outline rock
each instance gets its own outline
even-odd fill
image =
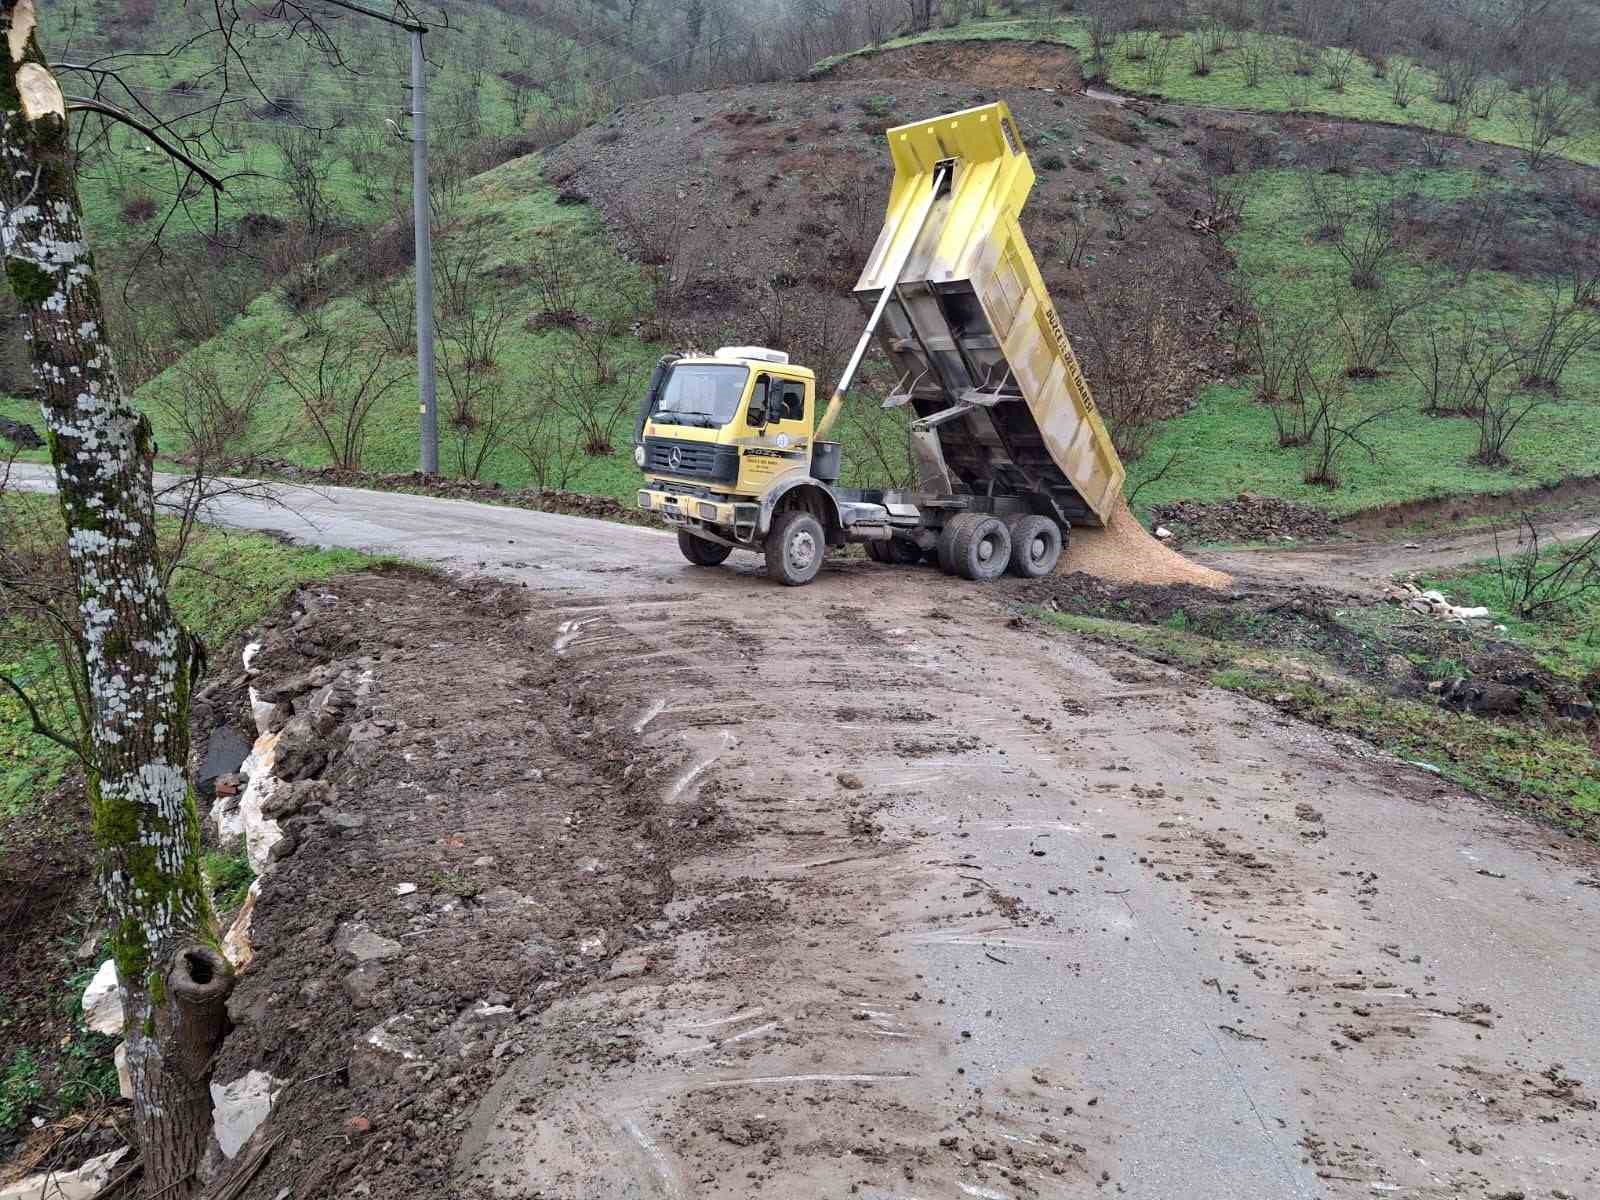
[[[397,897],[404,897],[415,893],[418,889],[416,884],[407,882],[396,885],[394,888],[394,892]]]
[[[333,945],[336,952],[353,958],[359,963],[386,961],[398,957],[404,950],[399,942],[377,934],[364,925],[348,922],[339,927],[335,934]]]
[[[122,1033],[124,1020],[123,1008],[115,962],[109,959],[101,965],[83,993],[82,1006],[86,1026],[92,1031],[107,1035],[116,1035]]]
[[[270,1114],[274,1098],[279,1089],[276,1079],[264,1072],[253,1069],[244,1076],[224,1086],[213,1082],[210,1086],[213,1103],[213,1133],[224,1156],[232,1160]]]
[[[324,821],[332,831],[343,833],[351,833],[361,830],[366,825],[366,818],[360,814],[324,811],[322,815]]]
[[[123,1146],[112,1152],[91,1159],[72,1172],[52,1171],[29,1176],[0,1188],[0,1200],[90,1200],[104,1190],[111,1179],[115,1168],[129,1152],[129,1147]]]
[[[383,967],[377,962],[368,961],[360,964],[345,975],[341,980],[341,988],[356,1007],[370,1007],[377,993],[387,981],[387,976]]]
[[[652,962],[648,953],[642,950],[634,950],[618,956],[612,964],[607,974],[607,980],[614,980],[639,977],[650,972]]]
[[[74,951],[73,956],[76,961],[86,961],[94,957],[105,931],[97,928],[89,933]]]
[[[251,743],[232,726],[222,725],[212,729],[207,739],[205,754],[196,775],[196,789],[202,798],[210,801],[217,793],[217,783],[221,777],[236,774],[251,750]]]
[[[865,786],[859,775],[849,772],[839,772],[835,777],[840,786],[848,790],[860,790]]]
[[[600,930],[586,936],[579,941],[579,953],[585,958],[593,959],[603,957],[607,949],[607,939],[604,931]]]
[[[117,1074],[121,1098],[128,1100],[133,1100],[133,1089],[131,1077],[127,1062],[127,1049],[125,1041],[117,1044],[114,1051],[114,1064]]]
[[[480,1000],[469,1009],[465,1015],[467,1020],[474,1025],[490,1028],[499,1028],[513,1023],[516,1018],[515,1010],[504,1004],[490,1003],[486,1000]]]
[[[1172,531],[1163,525],[1157,525],[1153,531],[1156,538],[1163,540],[1169,540],[1174,536]]]
[[[229,962],[238,970],[243,970],[253,959],[254,951],[250,936],[254,908],[260,893],[261,882],[259,878],[251,883],[244,902],[223,940],[223,951]]]
[[[408,1014],[398,1014],[373,1027],[353,1045],[349,1063],[349,1076],[352,1087],[371,1087],[386,1081],[400,1079],[420,1071],[425,1065],[416,1037],[416,1021]]]
[[[349,1118],[344,1124],[344,1131],[351,1136],[363,1135],[371,1131],[372,1125],[371,1120],[364,1116],[357,1115]]]
[[[263,805],[279,785],[273,775],[280,735],[264,732],[256,741],[241,767],[241,773],[249,779],[243,793],[235,797],[219,796],[210,808],[210,817],[221,844],[226,846],[242,838],[253,870],[259,875],[268,869],[272,845],[284,835],[281,827],[262,812]]]

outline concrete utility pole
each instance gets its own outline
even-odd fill
[[[413,150],[416,300],[420,415],[420,471],[425,475],[436,475],[438,471],[438,442],[431,225],[426,137],[425,68],[421,27],[410,29],[412,60],[412,85],[411,138]]]
[[[419,470],[426,475],[438,475],[438,446],[433,287],[425,115],[425,63],[422,38],[429,27],[418,21],[391,15],[350,0],[325,0],[331,5],[402,29],[409,33],[412,59],[411,80],[412,105],[410,115],[413,158],[416,300],[420,426]],[[396,5],[402,13],[410,12],[407,4]]]

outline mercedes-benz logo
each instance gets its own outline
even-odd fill
[[[682,451],[680,447],[674,447],[670,453],[668,461],[671,468],[676,469],[680,467],[682,462]]]

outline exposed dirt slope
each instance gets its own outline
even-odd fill
[[[986,88],[1050,87],[1061,91],[1079,91],[1083,82],[1078,56],[1071,48],[1038,43],[977,40],[933,42],[853,55],[814,77],[821,79],[901,79],[957,81]]]

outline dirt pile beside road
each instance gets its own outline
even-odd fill
[[[287,1083],[260,1137],[283,1137],[251,1195],[350,1196],[366,1181],[373,1195],[445,1196],[448,1167],[463,1125],[462,1114],[519,1051],[549,1003],[615,968],[670,897],[669,859],[677,834],[653,831],[650,806],[636,804],[635,790],[656,774],[606,714],[602,696],[569,688],[547,648],[561,635],[553,616],[531,608],[515,584],[461,585],[407,569],[352,577],[302,593],[263,630],[258,687],[311,726],[295,753],[320,776],[311,787],[293,781],[273,795],[288,851],[264,879],[252,932],[256,956],[229,1005],[236,1024],[217,1069],[219,1083],[260,1069]],[[355,671],[354,719],[320,720],[338,705],[307,682]],[[562,1048],[575,1057],[627,1052],[602,1042]]]
[[[1291,540],[1331,537],[1338,532],[1338,525],[1328,515],[1313,508],[1278,498],[1244,493],[1234,499],[1214,502],[1178,501],[1152,507],[1151,516],[1155,522],[1171,528],[1180,541],[1213,542],[1245,542]]]
[[[1032,87],[1070,92],[1082,90],[1083,78],[1077,53],[1067,47],[1039,43],[974,40],[970,41],[940,41],[852,55],[815,74],[813,79],[902,79],[958,81],[985,87]]]

